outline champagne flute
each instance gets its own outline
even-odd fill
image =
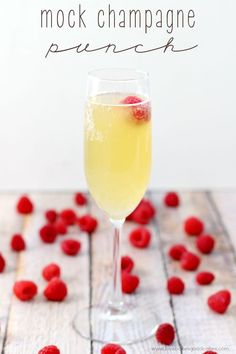
[[[133,306],[126,304],[122,296],[121,283],[121,267],[120,244],[121,230],[126,217],[134,210],[141,200],[146,190],[149,180],[151,165],[151,104],[149,94],[149,79],[147,73],[135,70],[123,69],[101,69],[90,72],[88,76],[88,95],[85,114],[84,152],[85,171],[88,187],[97,204],[108,216],[114,228],[113,255],[113,268],[112,289],[109,302],[105,305],[92,306],[79,312],[74,319],[74,327],[79,334],[88,339],[100,342],[113,342],[121,344],[138,342],[147,338],[153,334],[156,324],[156,317],[154,313],[146,311],[144,307]],[[90,324],[85,325],[90,320]]]

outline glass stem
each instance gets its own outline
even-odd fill
[[[109,306],[112,313],[118,313],[122,310],[124,305],[122,293],[121,280],[121,262],[120,243],[120,239],[121,235],[122,227],[124,223],[124,219],[120,220],[117,220],[111,219],[111,222],[114,228],[113,251],[113,265],[112,284],[112,288],[111,297],[109,302]]]

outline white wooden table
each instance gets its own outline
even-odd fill
[[[151,309],[155,308],[160,322],[172,322],[176,329],[176,339],[172,346],[166,347],[158,345],[154,338],[139,344],[125,347],[128,354],[158,353],[202,353],[210,347],[218,348],[218,354],[236,353],[236,293],[235,289],[236,271],[236,192],[181,192],[181,207],[174,209],[164,207],[162,203],[163,193],[150,192],[149,196],[158,208],[157,218],[149,227],[152,233],[152,244],[147,250],[141,250],[131,247],[125,235],[136,225],[130,223],[126,223],[122,242],[123,254],[131,255],[136,262],[135,271],[141,278],[141,285],[136,295],[140,302],[144,301]],[[16,214],[15,207],[18,194],[0,194],[0,250],[8,260],[5,272],[0,275],[0,354],[37,354],[39,349],[48,344],[55,344],[60,348],[62,354],[99,354],[101,345],[84,340],[75,333],[71,325],[72,318],[79,309],[100,301],[105,302],[108,296],[112,240],[109,223],[91,201],[87,207],[77,208],[78,214],[91,213],[99,217],[99,229],[91,236],[79,232],[77,228],[71,228],[68,236],[78,237],[82,243],[82,252],[76,257],[69,257],[61,253],[59,244],[63,236],[53,245],[43,244],[38,237],[38,229],[45,223],[43,214],[46,208],[55,208],[59,210],[66,207],[75,207],[72,193],[31,193],[36,209],[32,216],[23,218]],[[167,251],[170,245],[177,242],[183,242],[195,251],[194,238],[184,236],[182,229],[182,221],[189,215],[197,215],[205,221],[207,231],[216,237],[217,245],[213,254],[209,256],[202,256],[201,270],[213,270],[216,276],[215,282],[211,286],[201,287],[196,285],[193,273],[180,270],[179,265],[168,258]],[[41,274],[42,267],[51,261],[61,265],[63,273],[62,277],[68,283],[69,295],[64,303],[50,303],[45,300],[42,294],[45,284]],[[218,315],[211,312],[206,305],[207,296],[223,288],[231,289],[233,296],[232,303],[226,315]],[[39,285],[39,294],[32,302],[22,303],[12,295],[12,288],[15,280],[32,279]],[[174,274],[182,276],[186,283],[185,295],[180,296],[170,296],[165,289],[167,277]],[[9,241],[12,234],[18,232],[24,233],[28,249],[18,255],[9,250]]]

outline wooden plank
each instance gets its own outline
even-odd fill
[[[236,338],[235,334],[236,320],[234,313],[235,297],[233,297],[233,302],[227,313],[223,316],[215,314],[209,310],[206,304],[209,295],[223,288],[227,288],[234,292],[235,284],[236,268],[234,263],[232,250],[219,221],[218,216],[209,201],[205,193],[197,193],[181,193],[181,206],[176,209],[172,209],[164,207],[162,202],[163,194],[154,194],[155,203],[159,206],[158,222],[159,228],[159,235],[162,241],[163,249],[168,275],[176,275],[182,277],[186,284],[186,290],[184,295],[180,296],[173,296],[172,299],[179,339],[183,353],[202,353],[210,347],[217,348],[219,353],[224,353],[224,347],[227,353],[235,353],[236,349]],[[195,273],[182,271],[179,266],[178,262],[173,262],[168,258],[167,253],[170,246],[175,243],[184,243],[191,250],[198,253],[195,247],[195,238],[184,235],[182,225],[185,218],[192,215],[195,215],[203,219],[206,225],[206,231],[215,235],[217,242],[217,247],[213,254],[209,256],[201,256],[202,260],[200,270],[212,270],[216,276],[216,281],[210,286],[204,287],[200,287],[196,284],[194,279]]]
[[[16,271],[16,267],[19,257],[19,255],[12,252],[9,245],[11,237],[14,233],[21,232],[22,230],[22,219],[16,214],[15,210],[15,206],[17,198],[16,194],[9,194],[1,194],[0,199],[0,251],[3,255],[6,261],[6,267],[3,273],[0,274],[0,353],[1,353],[6,340],[6,334],[8,321],[8,317],[10,310],[12,295],[12,289],[15,277]]]
[[[155,309],[157,316],[157,324],[164,322],[169,322],[173,323],[173,312],[170,303],[170,299],[165,289],[166,277],[162,256],[155,225],[150,225],[149,228],[152,234],[152,242],[149,248],[144,250],[136,249],[129,244],[127,236],[132,229],[137,226],[131,223],[126,223],[124,228],[121,245],[123,255],[130,255],[134,260],[136,265],[133,273],[140,275],[141,285],[136,295],[126,295],[125,298],[128,303],[133,303],[137,301],[140,306],[147,308],[147,311],[152,311]],[[106,216],[93,203],[92,212],[100,221],[100,227],[92,236],[92,288],[93,296],[92,300],[94,304],[106,304],[109,298],[110,285],[112,269],[111,270],[112,258],[112,230],[109,222]],[[124,346],[128,354],[140,354],[158,352],[158,346],[154,338],[134,345]],[[175,348],[175,353],[181,353],[177,339],[169,349]],[[94,343],[93,348],[95,354],[100,353],[101,344]]]
[[[22,354],[37,353],[39,349],[46,345],[55,344],[60,348],[62,353],[77,353],[86,354],[90,353],[90,343],[78,336],[72,327],[71,323],[74,316],[79,309],[88,305],[89,291],[89,273],[88,242],[87,235],[78,232],[78,228],[71,228],[68,236],[59,236],[57,242],[52,245],[43,244],[40,240],[38,235],[38,231],[41,225],[45,223],[43,215],[46,208],[53,208],[60,209],[73,206],[72,194],[34,194],[32,197],[37,208],[35,212],[29,220],[25,232],[25,236],[28,248],[26,252],[22,254],[18,268],[16,280],[25,279],[32,279],[38,284],[39,290],[39,294],[32,302],[24,303],[13,297],[8,325],[7,338],[5,346],[4,354]],[[43,296],[43,290],[46,284],[41,275],[42,267],[51,262],[55,262],[62,266],[62,277],[68,285],[69,294],[67,299],[62,303],[51,303],[46,301]],[[60,250],[59,244],[63,237],[71,237],[78,238],[82,243],[82,252],[76,257],[70,257],[63,254]]]

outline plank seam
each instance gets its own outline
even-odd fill
[[[228,231],[223,220],[223,218],[217,205],[210,191],[206,191],[205,194],[207,200],[212,210],[216,217],[221,228],[222,234],[223,232],[224,237],[228,242],[229,246],[233,256],[234,261],[236,264],[236,251],[231,239],[230,233]],[[214,221],[215,223],[215,220]]]
[[[155,216],[152,223],[153,226],[156,231],[157,235],[159,235],[158,242],[160,246],[159,248],[163,265],[164,273],[167,281],[168,277],[169,279],[169,274],[167,266],[166,258],[164,252],[163,241],[161,235],[160,229],[156,226],[159,224],[158,221],[157,217]],[[168,294],[169,300],[169,302],[173,318],[173,321],[176,333],[177,342],[180,350],[180,354],[183,354],[183,346],[181,342],[177,324],[177,322],[174,305],[173,300],[173,298],[171,294]],[[148,193],[152,200],[152,192],[149,193],[151,194]]]

